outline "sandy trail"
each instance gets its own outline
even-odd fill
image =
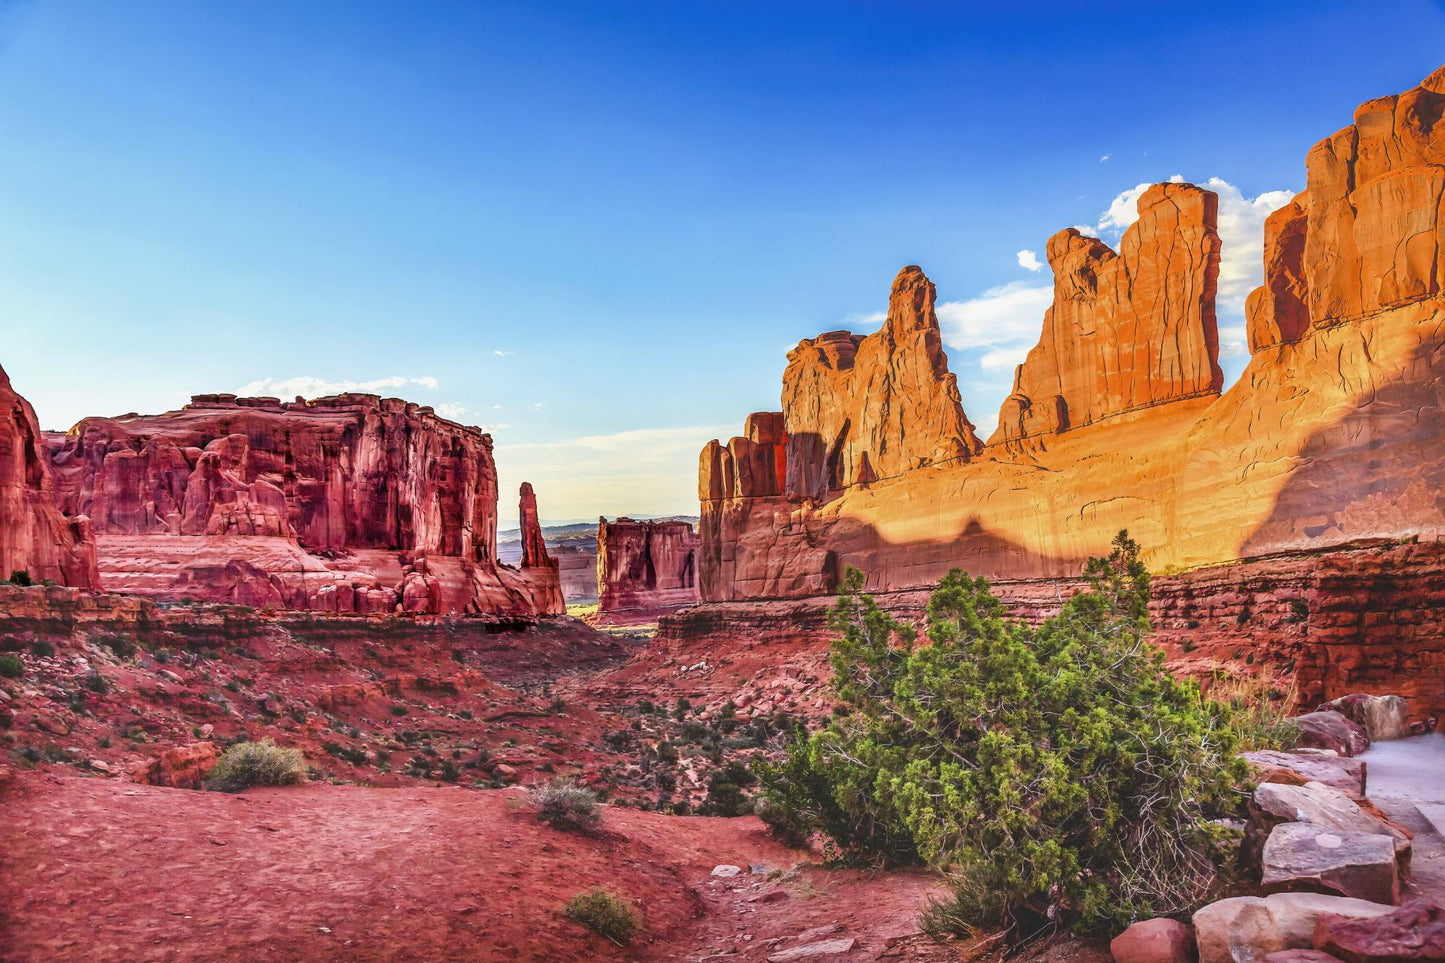
[[[1367,764],[1367,795],[1390,816],[1415,834],[1410,880],[1404,896],[1427,896],[1445,903],[1445,838],[1422,814],[1419,807],[1423,806],[1435,813],[1445,812],[1445,732],[1376,743],[1360,756]]]

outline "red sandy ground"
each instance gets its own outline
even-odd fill
[[[563,833],[540,824],[524,805],[522,792],[410,787],[391,789],[320,785],[253,790],[237,795],[177,790],[35,770],[18,774],[0,798],[7,829],[0,841],[1,956],[8,960],[765,960],[769,954],[828,936],[797,937],[819,926],[858,940],[847,960],[952,960],[972,957],[960,944],[940,946],[916,934],[917,909],[939,885],[929,874],[837,871],[802,864],[809,856],[773,841],[757,819],[688,818],[610,807],[596,836]],[[625,950],[565,919],[560,910],[570,896],[598,883],[627,896],[644,919],[643,934]],[[1085,947],[1071,946],[1053,959],[1108,959]],[[741,865],[743,874],[729,880],[710,877],[716,864]]]

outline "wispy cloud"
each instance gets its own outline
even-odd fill
[[[1104,163],[1108,162],[1111,158],[1111,154],[1105,152],[1100,158],[1099,162]]]
[[[1035,251],[1027,249],[1017,252],[1016,257],[1019,265],[1028,270],[1034,272],[1040,271],[1043,266]]]
[[[1021,342],[1034,343],[1041,332],[1043,313],[1052,301],[1052,286],[1035,282],[1014,281],[988,290],[974,299],[940,303],[937,308],[944,341],[948,346],[962,350],[1015,345]]]
[[[500,357],[510,357],[515,353],[511,351],[499,349],[493,349],[493,355]]]
[[[412,386],[435,390],[439,385],[438,379],[431,376],[413,377],[393,376],[363,381],[341,380],[329,380],[314,376],[294,376],[287,378],[265,378],[251,381],[236,390],[236,394],[246,396],[271,396],[285,398],[298,396],[309,399],[348,392],[375,393]]]

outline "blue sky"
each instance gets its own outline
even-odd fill
[[[872,327],[898,267],[917,262],[937,284],[950,355],[971,419],[991,431],[1019,349],[1038,336],[1049,273],[1024,266],[1054,230],[1083,224],[1116,241],[1131,188],[1176,175],[1219,188],[1228,224],[1221,327],[1238,331],[1237,301],[1258,274],[1258,229],[1265,213],[1303,184],[1303,156],[1312,144],[1348,123],[1357,102],[1413,86],[1445,58],[1445,6],[1422,2],[1176,5],[1166,13],[1144,4],[712,3],[218,3],[0,3],[0,360],[47,427],[64,428],[84,415],[174,409],[194,393],[251,388],[309,394],[352,383],[427,403],[494,430],[504,493],[533,480],[545,519],[695,511],[696,451],[711,437],[736,433],[748,411],[777,409],[786,347],[826,329]]]

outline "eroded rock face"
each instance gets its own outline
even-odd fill
[[[46,581],[89,589],[99,585],[95,546],[88,519],[82,517],[66,518],[56,506],[54,481],[49,467],[45,443],[32,408],[12,387],[7,374],[0,367],[0,579],[8,579],[13,571],[25,571],[35,583]]]
[[[546,614],[561,610],[555,565],[543,554],[516,570],[496,562],[497,486],[490,435],[441,419],[428,408],[372,395],[346,394],[307,402],[219,395],[198,396],[182,410],[155,416],[85,419],[65,435],[48,437],[59,506],[70,515],[91,515],[100,549],[105,588],[288,608],[363,613],[400,610],[419,613]],[[530,505],[535,526],[535,499],[523,494],[523,511]]]
[[[652,520],[638,521],[623,517],[611,522],[599,517],[597,540],[597,583],[599,587],[599,613],[605,617],[630,612],[655,616],[698,601],[697,556],[700,538],[688,522]]]
[[[907,452],[926,463],[891,476],[863,441],[834,445],[854,404],[897,415],[902,389],[864,391],[864,348],[890,344],[904,366],[929,355],[905,344],[835,333],[804,343],[790,365],[783,393],[785,484],[777,489],[769,472],[740,471],[738,455],[759,452],[759,440],[709,445],[702,458],[701,588],[705,602],[792,599],[829,593],[848,565],[864,570],[870,592],[924,589],[955,567],[998,581],[1071,578],[1123,528],[1141,543],[1150,569],[1201,572],[1187,602],[1203,610],[1238,606],[1239,624],[1261,648],[1292,648],[1309,670],[1309,697],[1399,691],[1418,715],[1435,710],[1445,666],[1435,602],[1445,590],[1438,564],[1426,561],[1445,533],[1445,296],[1439,289],[1442,226],[1438,182],[1445,174],[1444,125],[1433,121],[1444,85],[1439,71],[1416,91],[1364,105],[1354,124],[1309,154],[1309,188],[1272,219],[1266,253],[1266,283],[1250,302],[1255,351],[1239,383],[1219,395],[1213,307],[1218,248],[1212,196],[1187,184],[1158,185],[1140,198],[1141,217],[1114,254],[1101,243],[1066,230],[1050,243],[1056,300],[990,446],[929,462],[930,445]],[[1281,570],[1302,587],[1297,620],[1281,626],[1287,647],[1256,627],[1257,606],[1280,604],[1232,578],[1229,566],[1243,562],[1256,580]],[[1364,562],[1353,550],[1370,546],[1419,556],[1423,564],[1310,574],[1323,556]],[[916,286],[905,270],[890,320],[907,315]],[[944,392],[924,378],[916,404],[934,403]],[[1205,647],[1211,639],[1180,632],[1177,637]],[[895,370],[875,356],[871,370]]]
[[[892,284],[887,317],[880,331],[866,337],[836,330],[802,342],[789,355],[783,383],[783,428],[786,435],[786,492],[792,500],[826,501],[832,492],[897,476],[928,465],[965,462],[982,447],[962,409],[955,376],[949,373],[935,308],[936,288],[916,265],[902,268]]]
[[[1048,239],[1047,257],[1055,276],[1053,305],[1045,314],[1043,336],[1016,372],[1014,390],[1001,411],[999,428],[990,443],[1012,443],[1081,427],[1124,412],[1189,398],[1217,395],[1222,385],[1215,310],[1220,244],[1217,228],[1218,195],[1188,184],[1169,183],[1151,186],[1138,200],[1139,219],[1124,232],[1118,255],[1101,241],[1069,228]]]

